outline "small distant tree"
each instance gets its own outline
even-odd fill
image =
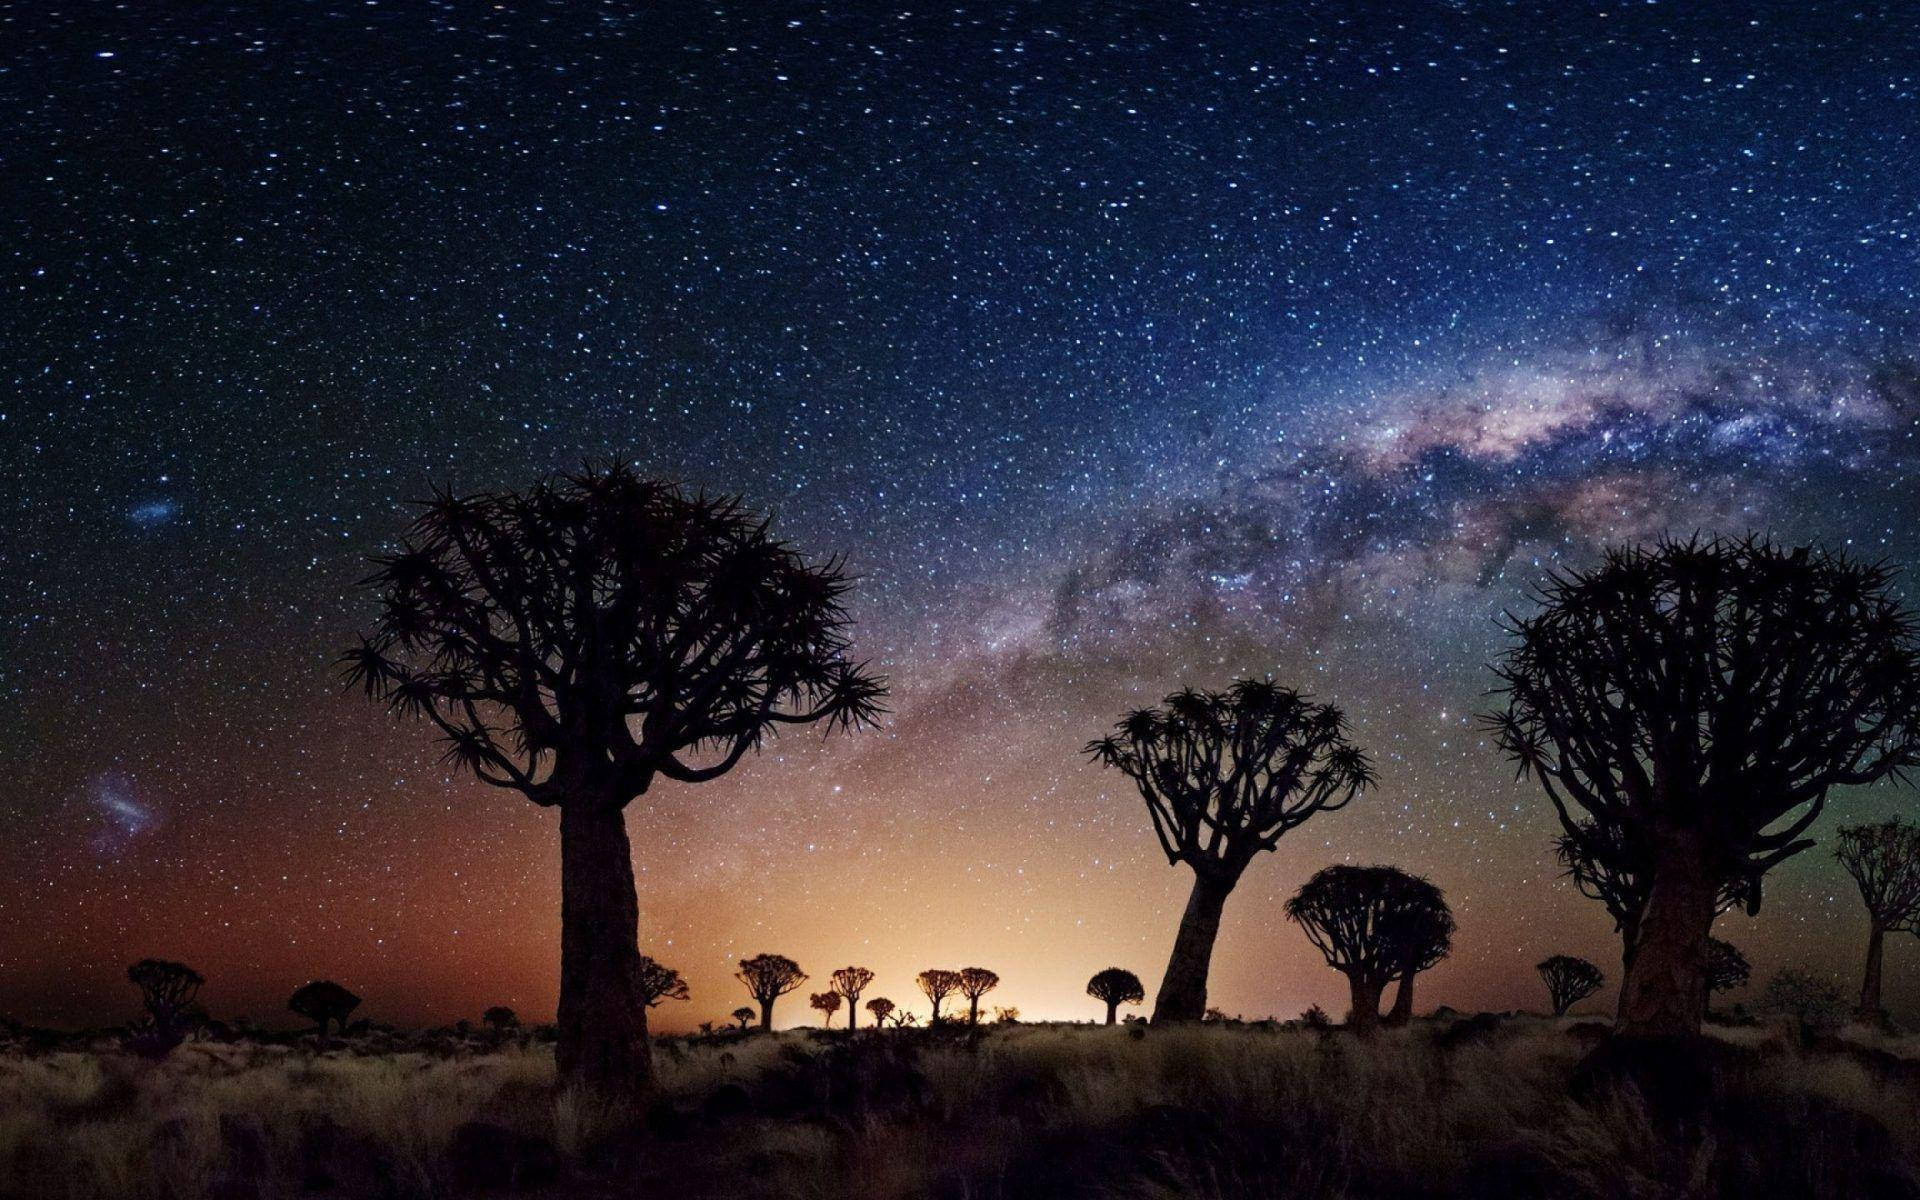
[[[960,972],[944,969],[928,969],[919,973],[915,980],[920,989],[928,998],[932,1006],[929,1025],[936,1026],[941,1020],[940,1009],[943,1002],[961,988]]]
[[[1750,978],[1751,967],[1741,951],[1731,943],[1711,936],[1708,941],[1706,968],[1706,995],[1710,1004],[1711,994],[1744,986]]]
[[[638,908],[625,809],[661,780],[690,785],[717,779],[783,727],[816,724],[830,731],[868,724],[880,714],[885,684],[850,657],[847,575],[840,561],[811,562],[771,533],[767,521],[730,498],[695,496],[612,464],[542,481],[525,490],[460,497],[443,491],[425,506],[398,552],[378,559],[368,581],[382,608],[378,624],[340,659],[347,679],[393,711],[430,720],[447,742],[447,759],[489,785],[518,791],[537,806],[559,808],[562,907],[556,1064],[561,1079],[605,1094],[644,1091],[653,1083],[647,1009],[638,992]]]
[[[966,967],[959,971],[959,991],[969,1000],[969,1024],[978,1026],[979,1022],[980,998],[995,988],[1000,984],[1000,977],[989,969],[978,967]]]
[[[498,1032],[507,1032],[518,1028],[519,1020],[514,1009],[506,1006],[492,1006],[484,1011],[482,1019],[484,1024]]]
[[[1118,1007],[1123,1004],[1137,1004],[1144,1001],[1144,988],[1137,975],[1129,971],[1116,967],[1111,967],[1094,974],[1087,986],[1087,994],[1106,1005],[1106,1025],[1116,1024]]]
[[[896,1007],[893,1001],[884,997],[876,997],[866,1002],[865,1007],[873,1015],[875,1027],[884,1027],[888,1022]]]
[[[1395,999],[1388,1016],[1389,1023],[1404,1024],[1412,1018],[1415,976],[1435,965],[1450,953],[1455,921],[1440,889],[1421,877],[1409,875],[1401,883],[1402,894],[1397,899],[1396,916],[1387,932],[1390,943],[1389,954],[1398,984]]]
[[[755,1009],[747,1006],[743,1006],[734,1010],[730,1015],[737,1024],[739,1029],[744,1032],[757,1015]]]
[[[1299,924],[1330,965],[1348,978],[1350,989],[1349,1030],[1368,1034],[1378,1025],[1380,994],[1401,968],[1409,925],[1425,919],[1424,912],[1438,892],[1429,882],[1387,866],[1358,867],[1339,864],[1319,870],[1285,906],[1289,919]]]
[[[1016,1024],[1020,1022],[1021,1015],[1019,1008],[1015,1006],[996,1006],[994,1013],[995,1022],[1002,1024]]]
[[[793,960],[780,955],[763,953],[741,961],[736,976],[745,986],[760,1008],[760,1026],[762,1030],[771,1030],[773,1004],[778,997],[798,989],[809,978]]]
[[[1303,1011],[1300,1019],[1303,1025],[1309,1029],[1317,1031],[1331,1030],[1333,1024],[1330,1017],[1321,1006],[1315,1004]]]
[[[843,999],[837,992],[830,990],[823,992],[810,994],[808,1003],[811,1008],[822,1014],[823,1026],[830,1026],[833,1017],[841,1005]]]
[[[129,966],[126,978],[140,990],[144,1016],[133,1028],[130,1043],[137,1052],[152,1058],[163,1058],[184,1040],[198,1011],[195,999],[205,980],[201,974],[182,963],[148,958]]]
[[[1835,982],[1796,969],[1787,969],[1779,972],[1769,981],[1763,993],[1760,1006],[1762,1010],[1785,1018],[1803,1041],[1837,1028],[1846,1023],[1847,1007],[1841,989]]]
[[[1586,959],[1565,955],[1554,955],[1536,965],[1549,991],[1552,1015],[1558,1017],[1563,1016],[1574,1004],[1597,993],[1604,984],[1604,973],[1595,965]]]
[[[1821,814],[1830,789],[1895,777],[1920,759],[1920,627],[1892,589],[1893,571],[1811,548],[1784,550],[1760,538],[1675,541],[1611,550],[1597,569],[1553,574],[1540,591],[1536,614],[1509,622],[1515,643],[1497,667],[1503,705],[1486,718],[1500,746],[1526,775],[1536,777],[1579,853],[1592,859],[1616,848],[1645,890],[1622,987],[1620,1032],[1630,1035],[1698,1035],[1706,1003],[1707,938],[1718,907],[1731,884],[1757,912],[1766,871],[1814,843],[1803,836]]]
[[[309,982],[294,991],[288,1000],[288,1008],[293,1012],[315,1023],[323,1039],[327,1033],[330,1021],[344,1034],[350,1015],[361,1003],[361,997],[333,981],[323,979]]]
[[[643,954],[638,957],[637,969],[638,975],[635,990],[636,997],[649,1010],[667,1000],[689,1000],[691,991],[678,971]]]
[[[1316,813],[1338,810],[1371,784],[1373,776],[1365,755],[1346,740],[1343,713],[1265,679],[1242,679],[1222,693],[1186,689],[1166,697],[1161,708],[1135,710],[1123,718],[1109,736],[1089,743],[1085,751],[1099,764],[1118,770],[1131,780],[1146,803],[1154,831],[1171,864],[1187,863],[1196,878],[1153,1009],[1154,1022],[1198,1021],[1203,1016],[1211,955],[1225,901],[1254,857]]]
[[[831,977],[831,989],[846,1000],[849,1013],[849,1031],[857,1028],[857,1013],[860,996],[873,980],[875,974],[870,970],[862,967],[850,966],[834,971]]]
[[[1904,931],[1920,934],[1920,827],[1895,818],[1885,822],[1852,826],[1840,829],[1834,854],[1855,881],[1869,915],[1869,940],[1857,1014],[1864,1020],[1878,1020],[1885,1014],[1881,1002],[1884,941],[1886,933]]]

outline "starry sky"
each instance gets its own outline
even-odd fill
[[[374,1020],[438,1024],[502,1002],[545,1020],[557,995],[557,834],[553,814],[450,773],[428,733],[343,693],[328,663],[375,611],[355,584],[433,482],[508,488],[598,455],[751,502],[803,547],[845,554],[858,574],[856,644],[896,685],[885,727],[844,740],[789,734],[715,784],[657,788],[629,808],[647,951],[687,973],[695,998],[657,1013],[667,1029],[720,1018],[744,999],[730,964],[761,950],[791,954],[818,980],[851,962],[924,1014],[910,977],[923,966],[989,965],[1026,1017],[1093,1018],[1086,977],[1117,964],[1156,984],[1192,877],[1161,859],[1138,798],[1078,753],[1126,707],[1266,671],[1346,708],[1382,776],[1378,792],[1302,827],[1251,868],[1227,906],[1210,998],[1248,1017],[1344,1007],[1344,986],[1280,913],[1285,897],[1326,862],[1394,862],[1446,888],[1460,921],[1454,956],[1422,979],[1422,1003],[1501,1008],[1543,1002],[1534,962],[1563,951],[1618,969],[1608,918],[1556,876],[1551,812],[1476,729],[1500,614],[1544,571],[1662,531],[1766,532],[1920,566],[1920,24],[1905,5],[1480,4],[666,4],[303,2],[0,8],[0,842],[0,1014],[70,1026],[127,1017],[126,963],[153,954],[199,966],[214,1014],[288,1021],[283,997],[315,975],[353,987]],[[1825,844],[1775,871],[1761,915],[1719,921],[1764,977],[1789,964],[1855,981],[1865,914]],[[1915,809],[1911,788],[1841,794],[1820,827]],[[1920,1013],[1920,943],[1888,947],[1889,1003]]]

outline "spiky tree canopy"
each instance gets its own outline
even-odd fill
[[[667,1000],[687,1000],[690,996],[689,987],[678,970],[665,966],[649,956],[641,955],[639,961],[639,975],[638,992],[647,1008],[652,1008]]]
[[[1142,1003],[1145,998],[1143,986],[1137,975],[1130,971],[1115,966],[1102,970],[1090,978],[1086,991],[1088,995],[1109,1005]]]
[[[1565,955],[1554,955],[1536,965],[1549,991],[1554,1016],[1563,1015],[1572,1005],[1598,992],[1604,983],[1605,976],[1599,967],[1586,959]]]
[[[979,967],[966,967],[959,971],[959,991],[972,1002],[977,1002],[979,998],[999,985],[1000,977],[994,972],[988,969]]]
[[[831,989],[850,1003],[857,1003],[860,996],[874,979],[874,972],[864,967],[849,966],[834,971],[831,977]]]
[[[1265,679],[1244,679],[1220,693],[1188,689],[1167,696],[1160,707],[1133,711],[1120,721],[1112,734],[1089,743],[1085,751],[1097,762],[1127,774],[1145,801],[1157,836],[1170,862],[1185,862],[1204,875],[1234,880],[1258,851],[1273,849],[1282,835],[1318,812],[1340,809],[1373,781],[1367,757],[1346,740],[1342,712]]]
[[[157,1022],[164,1024],[176,1020],[187,1011],[205,980],[202,975],[187,965],[174,961],[148,958],[139,961],[128,968],[127,979],[141,991],[143,1007]]]
[[[1411,950],[1430,944],[1436,936],[1451,937],[1451,919],[1435,919],[1447,910],[1442,894],[1430,882],[1389,866],[1361,867],[1338,864],[1319,870],[1286,905],[1287,916],[1298,923],[1336,971],[1380,984],[1403,973]]]
[[[294,991],[287,1002],[289,1010],[312,1021],[323,1029],[331,1021],[344,1026],[351,1013],[361,1004],[361,998],[343,986],[331,980],[322,979],[309,982]]]
[[[798,989],[808,978],[795,961],[777,954],[760,954],[740,962],[736,975],[756,1001],[762,1004],[770,1004],[780,996]]]
[[[731,1016],[744,1029],[757,1015],[754,1008],[743,1006],[732,1011]]]
[[[1730,942],[1710,937],[1707,944],[1706,985],[1709,993],[1729,990],[1745,985],[1750,979],[1751,967],[1741,951]]]
[[[1390,944],[1388,952],[1395,975],[1416,974],[1430,969],[1449,954],[1456,922],[1441,890],[1423,878],[1410,875],[1399,883],[1401,894],[1396,901],[1397,914],[1385,930]]]
[[[885,1022],[895,1010],[896,1006],[890,999],[883,997],[876,997],[866,1002],[865,1007],[872,1014],[877,1022]]]
[[[1896,817],[1885,822],[1844,827],[1838,832],[1834,854],[1855,881],[1875,926],[1889,932],[1908,931],[1920,933],[1920,827]]]
[[[934,968],[921,971],[916,978],[916,984],[933,1005],[930,1020],[937,1020],[942,1003],[960,989],[961,980],[959,972],[953,970]]]
[[[376,632],[342,657],[348,679],[399,711],[431,719],[447,740],[447,757],[493,785],[517,789],[542,806],[594,796],[622,806],[660,777],[695,783],[722,775],[778,725],[824,722],[830,730],[872,721],[879,713],[884,683],[849,658],[846,575],[838,562],[809,563],[733,499],[693,497],[616,464],[538,483],[527,490],[458,497],[444,491],[427,504],[399,552],[381,559],[367,583],[379,593],[382,611]]]
[[[808,1003],[811,1008],[821,1012],[830,1018],[841,1007],[842,997],[835,991],[828,991],[810,994]]]
[[[1487,717],[1502,749],[1543,785],[1581,859],[1603,860],[1615,839],[1631,857],[1680,831],[1703,846],[1715,879],[1744,882],[1749,911],[1759,908],[1761,875],[1812,842],[1803,839],[1835,785],[1869,783],[1900,772],[1920,758],[1920,659],[1914,618],[1891,590],[1892,571],[1818,550],[1783,550],[1762,539],[1676,541],[1612,550],[1594,570],[1558,572],[1541,590],[1535,615],[1508,619],[1516,643],[1496,667],[1504,706]]]

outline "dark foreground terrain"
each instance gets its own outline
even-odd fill
[[[1297,1025],[1210,1025],[1193,1028],[998,1026],[970,1038],[964,1031],[804,1032],[661,1043],[664,1098],[638,1121],[553,1094],[550,1049],[516,1037],[302,1044],[191,1042],[157,1065],[103,1044],[89,1048],[16,1045],[0,1056],[0,1194],[9,1197],[404,1197],[464,1195],[742,1197],[1402,1197],[1920,1197],[1920,1040],[1854,1028],[1805,1046],[1768,1027],[1720,1028],[1710,1088],[1671,1114],[1632,1088],[1575,1070],[1605,1026],[1524,1016],[1426,1019],[1367,1041]]]

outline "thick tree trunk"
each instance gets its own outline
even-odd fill
[[[1871,925],[1868,949],[1860,997],[1858,1015],[1869,1020],[1878,1020],[1881,1012],[1884,929],[1876,919]]]
[[[1379,1024],[1379,1005],[1384,983],[1357,974],[1349,974],[1350,992],[1350,1009],[1346,1019],[1347,1029],[1361,1034],[1371,1033]]]
[[[1118,1001],[1108,1001],[1107,1006],[1106,1019],[1105,1023],[1109,1026],[1115,1025],[1117,1020],[1117,1013]]]
[[[760,1003],[761,1012],[759,1026],[762,1031],[771,1032],[771,1016],[773,1004],[773,999],[767,999]]]
[[[1706,980],[1707,941],[1715,910],[1717,887],[1700,844],[1688,836],[1671,837],[1656,851],[1652,883],[1623,988],[1619,1032],[1627,1036],[1698,1036],[1707,999]]]
[[[1397,1025],[1409,1022],[1413,1013],[1414,973],[1410,971],[1400,976],[1394,1002],[1388,1017],[1388,1023]]]
[[[849,999],[847,1006],[849,1014],[849,1023],[848,1028],[850,1032],[857,1028],[857,1010],[858,1008],[857,999]]]
[[[969,1021],[969,1026],[977,1026],[979,1014],[979,996],[975,995],[969,997],[970,1002]]]
[[[1175,1022],[1197,1022],[1203,1017],[1206,1006],[1206,988],[1212,950],[1216,940],[1224,904],[1233,884],[1197,874],[1193,887],[1156,1000],[1152,1021],[1156,1024]]]
[[[616,804],[584,799],[561,805],[562,879],[562,948],[556,1061],[561,1082],[613,1094],[640,1094],[652,1088],[653,1074],[645,1004],[640,994],[637,937],[637,897],[623,812]]]

